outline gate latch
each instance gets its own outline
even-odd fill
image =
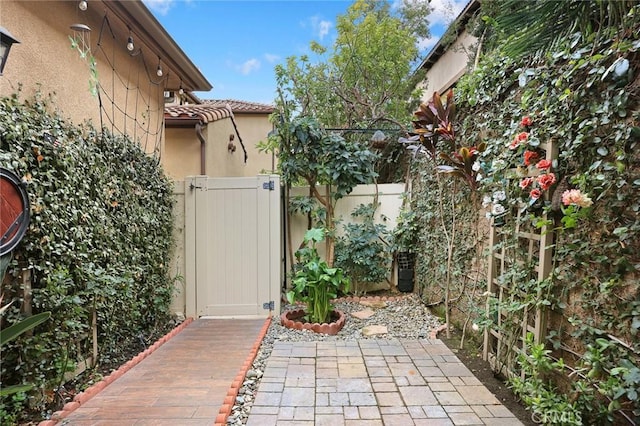
[[[266,182],[263,182],[263,189],[267,189],[271,191],[275,190],[275,188],[274,181],[270,181]]]

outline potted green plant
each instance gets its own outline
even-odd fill
[[[405,292],[413,292],[414,281],[415,248],[418,241],[418,226],[415,213],[411,210],[404,208],[400,210],[396,226],[392,233],[393,242],[392,247],[398,267],[398,290]]]
[[[340,268],[332,268],[319,256],[316,245],[325,238],[325,230],[320,228],[312,228],[306,232],[304,239],[305,246],[296,252],[296,257],[299,263],[300,267],[296,272],[293,279],[293,288],[286,295],[290,304],[301,302],[305,304],[305,309],[285,312],[281,315],[282,324],[291,328],[306,329],[327,334],[336,334],[344,326],[345,317],[343,313],[334,309],[331,300],[336,298],[340,291],[347,292],[351,283]]]

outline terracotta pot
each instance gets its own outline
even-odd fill
[[[294,310],[286,311],[281,314],[281,323],[284,327],[300,330],[310,330],[319,333],[331,335],[335,335],[341,330],[344,325],[346,320],[346,316],[342,311],[336,310],[332,310],[332,317],[337,316],[337,318],[334,322],[328,323],[321,323],[323,324],[305,322],[303,319],[306,313],[302,308],[298,310]]]

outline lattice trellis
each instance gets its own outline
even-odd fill
[[[518,355],[526,349],[526,335],[532,333],[535,344],[544,342],[547,333],[546,320],[547,315],[544,307],[531,308],[522,304],[521,312],[515,311],[526,296],[518,287],[519,281],[535,279],[541,281],[547,278],[551,272],[554,235],[552,228],[546,225],[536,229],[525,216],[528,215],[523,204],[514,210],[515,227],[503,227],[492,219],[489,235],[489,244],[490,250],[487,276],[488,292],[495,297],[488,299],[497,305],[487,306],[487,310],[493,317],[495,326],[485,331],[483,358],[490,362],[494,369],[509,374],[515,374],[514,366]],[[541,144],[540,148],[545,150],[547,160],[552,161],[557,158],[557,147],[552,142],[545,144]],[[518,265],[520,270],[528,268],[528,272],[516,277],[508,273],[511,265]],[[546,214],[541,214],[542,221],[546,223]],[[527,176],[535,176],[534,170]],[[511,327],[502,327],[510,323]]]

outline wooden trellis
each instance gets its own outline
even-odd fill
[[[485,330],[483,358],[491,363],[494,370],[506,369],[503,373],[511,374],[515,372],[513,368],[518,355],[526,349],[526,335],[532,333],[535,344],[544,342],[547,332],[546,322],[547,314],[543,306],[531,308],[523,307],[521,312],[514,312],[514,308],[527,296],[518,288],[518,282],[507,274],[512,265],[531,265],[529,276],[519,278],[525,280],[535,279],[541,281],[547,278],[551,272],[554,235],[552,228],[545,225],[538,229],[521,216],[528,214],[524,211],[523,205],[514,211],[515,221],[515,228],[502,228],[492,219],[489,234],[489,245],[490,249],[487,274],[488,292],[494,297],[488,299],[498,302],[496,306],[487,306],[487,313],[493,315],[494,327]],[[557,158],[557,147],[552,142],[539,146],[546,151],[546,159],[552,161]],[[518,325],[507,330],[502,327],[507,322]],[[546,223],[547,216],[543,214],[540,218]],[[534,176],[535,172],[527,176]]]

